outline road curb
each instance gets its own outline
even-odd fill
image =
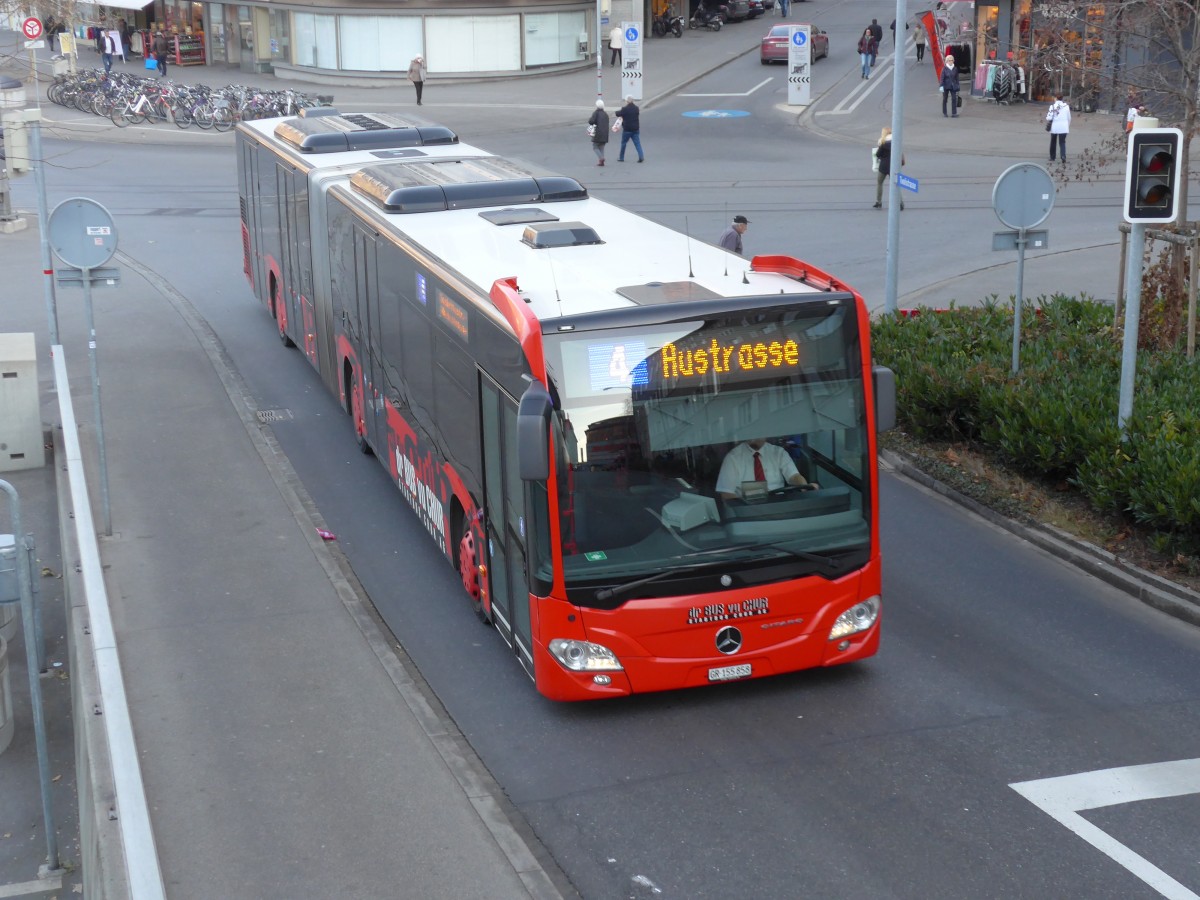
[[[880,450],[880,458],[895,472],[958,504],[995,525],[1025,540],[1133,597],[1146,605],[1193,625],[1200,625],[1200,594],[1131,564],[1112,553],[1052,526],[1032,525],[1010,519],[939,481],[917,468],[907,457],[890,450]]]

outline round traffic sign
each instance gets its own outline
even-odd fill
[[[795,30],[792,35],[792,42],[798,47],[802,47],[807,43],[808,37],[807,32],[800,30]]]
[[[1042,223],[1048,216],[1054,205],[1055,189],[1053,180],[1049,173],[1040,165],[1024,163],[1012,166],[999,177],[994,187],[992,200],[995,213],[1003,224],[1012,229],[1031,229]]]
[[[81,269],[93,269],[101,267],[111,259],[117,248],[117,233],[111,215],[105,207],[93,200],[78,197],[61,201],[49,215],[48,224],[50,244],[56,255],[67,265]]]
[[[43,27],[41,21],[35,17],[29,17],[24,20],[21,27],[25,37],[30,40],[35,40],[41,37],[43,33]]]

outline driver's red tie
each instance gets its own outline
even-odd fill
[[[755,481],[764,482],[766,481],[765,473],[759,452],[754,452],[754,477]]]

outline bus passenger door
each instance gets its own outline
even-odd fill
[[[362,380],[362,414],[370,447],[380,447],[377,417],[379,406],[375,401],[375,392],[380,389],[382,372],[378,365],[378,353],[373,350],[378,341],[378,316],[370,310],[381,300],[377,278],[377,253],[375,233],[356,225],[355,230],[355,246],[356,322],[352,334],[355,343]]]
[[[517,460],[517,403],[486,376],[481,376],[481,387],[485,489],[486,548],[483,557],[488,567],[489,592],[493,617],[525,668],[532,675],[533,671],[529,589],[526,568],[526,533],[525,486],[519,475]]]

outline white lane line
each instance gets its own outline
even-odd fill
[[[864,80],[854,89],[832,110],[816,111],[815,115],[849,115],[856,111],[859,105],[877,88],[882,84],[890,86],[891,82],[886,77],[892,67],[892,60],[887,60],[878,64],[870,79]]]
[[[757,85],[746,92],[734,93],[689,93],[679,94],[680,97],[694,97],[698,98],[713,97],[747,97],[771,82],[774,77],[769,77],[761,82]]]
[[[864,81],[847,95],[834,109],[815,111],[814,115],[848,115],[854,112],[865,98],[871,92],[883,81],[885,76],[895,64],[896,56],[895,51],[892,55],[885,57],[883,63],[878,64],[878,70],[872,73],[872,78]],[[905,55],[912,38],[906,40],[904,45]],[[906,58],[902,54],[901,59]]]
[[[12,898],[25,897],[62,889],[62,878],[60,874],[43,879],[22,883],[14,883],[0,886],[0,898]]]
[[[1175,880],[1160,869],[1079,815],[1080,811],[1128,803],[1200,793],[1200,758],[1131,766],[1010,784],[1012,788],[1032,803],[1128,870],[1170,900],[1200,900],[1200,896]]]

